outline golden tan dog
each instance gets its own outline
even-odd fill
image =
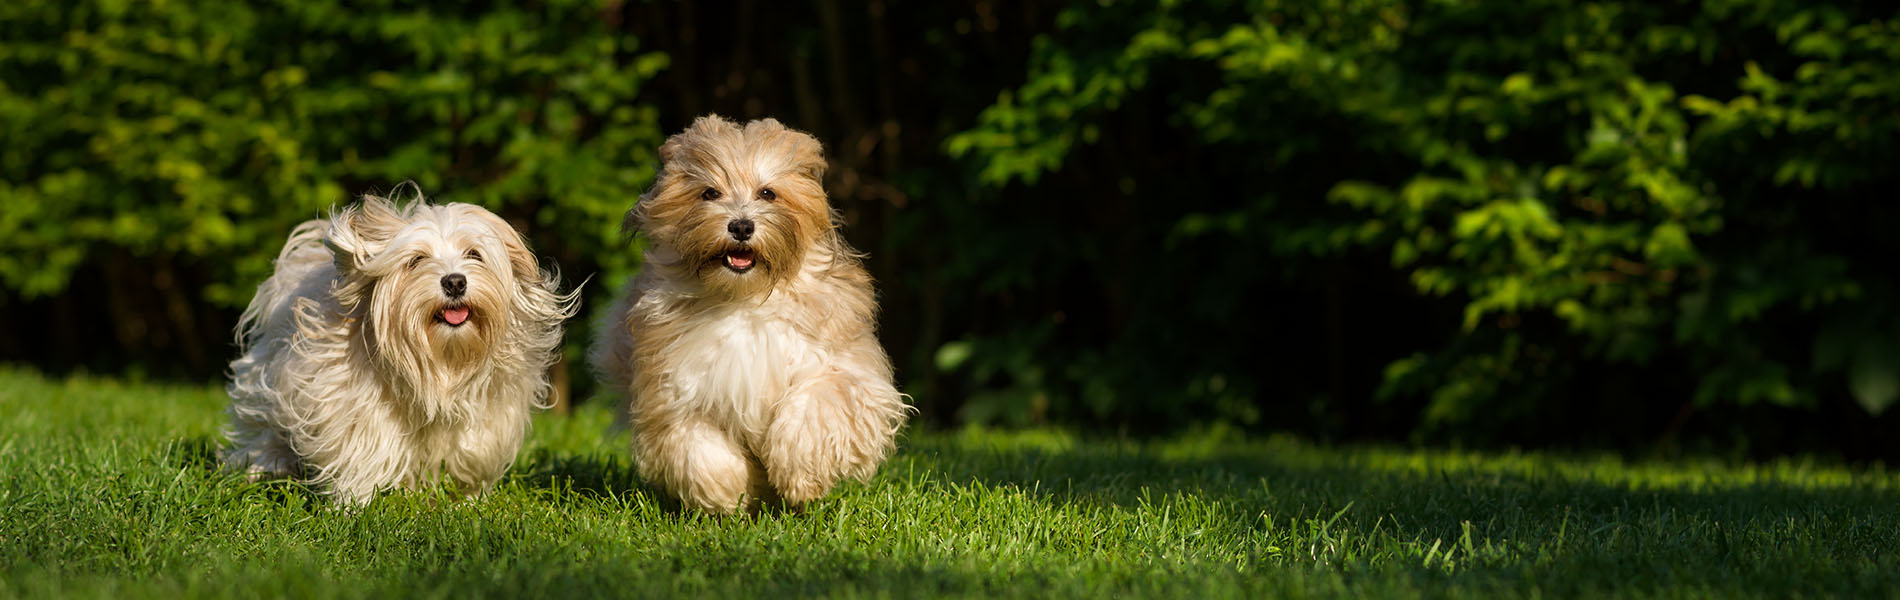
[[[707,115],[661,147],[662,166],[656,182],[629,213],[624,227],[647,237],[646,268],[609,312],[590,357],[612,388],[628,393],[635,459],[641,473],[688,505],[714,514],[755,507],[764,499],[796,506],[824,496],[841,478],[868,478],[891,451],[909,410],[892,382],[892,366],[875,336],[876,307],[870,277],[838,232],[821,180],[827,165],[815,138],[767,118],[742,125]]]

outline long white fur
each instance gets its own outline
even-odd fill
[[[479,493],[498,480],[514,460],[527,431],[530,408],[544,407],[549,388],[547,373],[562,335],[561,323],[573,314],[577,295],[558,293],[558,274],[542,270],[520,235],[493,213],[468,204],[429,205],[419,195],[407,205],[368,195],[357,205],[337,210],[329,219],[308,221],[295,228],[275,263],[275,274],[261,285],[237,326],[241,356],[231,363],[227,465],[259,477],[304,475],[339,499],[359,504],[383,489],[419,487],[447,476],[464,492]],[[433,320],[452,301],[441,289],[442,276],[462,272],[469,284],[464,302],[471,312],[464,327],[452,328]]]

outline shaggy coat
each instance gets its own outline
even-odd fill
[[[241,356],[231,363],[227,464],[258,477],[303,475],[345,502],[363,502],[382,489],[419,487],[446,474],[463,492],[478,493],[494,483],[512,463],[527,431],[530,408],[543,405],[549,391],[547,373],[562,335],[561,322],[574,313],[574,294],[558,294],[558,275],[542,271],[520,235],[503,220],[480,207],[464,204],[428,205],[419,197],[404,207],[373,195],[325,220],[308,221],[295,228],[275,263],[275,272],[259,289],[237,326]]]
[[[821,182],[826,165],[817,140],[767,119],[743,125],[711,115],[664,143],[659,179],[630,212],[624,227],[647,237],[646,268],[608,312],[590,359],[610,387],[627,393],[635,461],[642,475],[692,507],[718,514],[755,507],[764,499],[798,505],[824,496],[840,479],[870,477],[890,452],[909,410],[892,382],[892,366],[875,336],[876,307],[871,279],[837,231]]]

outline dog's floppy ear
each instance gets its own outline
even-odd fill
[[[805,132],[787,129],[788,133],[793,140],[791,144],[795,154],[795,161],[800,171],[815,182],[822,182],[828,167],[828,161],[824,158],[822,144],[813,136]]]
[[[828,166],[823,154],[822,144],[813,136],[805,132],[787,127],[775,119],[765,118],[750,122],[745,127],[745,135],[762,145],[772,148],[789,162],[789,166],[799,174],[809,178],[814,182],[821,182]]]
[[[660,170],[664,171],[666,165],[673,163],[681,158],[681,154],[686,143],[679,135],[669,136],[659,149],[659,156],[661,163]]]
[[[501,217],[489,211],[471,207],[470,214],[487,224],[503,248],[516,289],[517,309],[522,320],[557,331],[560,323],[573,316],[578,308],[579,286],[565,294],[559,292],[560,275],[554,268],[543,270],[538,259],[529,247],[525,236]]]
[[[743,130],[739,124],[718,114],[710,113],[696,118],[686,129],[669,137],[662,145],[659,152],[663,170],[674,163],[691,160],[696,158],[701,161],[711,161],[717,152],[718,139],[740,136]]]
[[[517,230],[498,217],[491,214],[490,217],[496,221],[497,232],[505,248],[511,269],[516,279],[524,284],[540,284],[545,276],[540,267],[538,259],[527,245],[525,237]]]
[[[340,273],[351,273],[360,269],[372,258],[381,251],[401,228],[405,220],[400,209],[388,199],[365,194],[357,205],[346,207],[333,214],[323,240],[326,247],[331,251],[336,267]]]

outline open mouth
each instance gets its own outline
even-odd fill
[[[726,268],[738,273],[743,273],[750,270],[756,265],[755,256],[755,252],[751,250],[737,250],[723,255],[723,263]]]
[[[451,327],[459,327],[467,323],[471,315],[470,309],[466,306],[457,305],[444,308],[434,317],[437,321]]]

